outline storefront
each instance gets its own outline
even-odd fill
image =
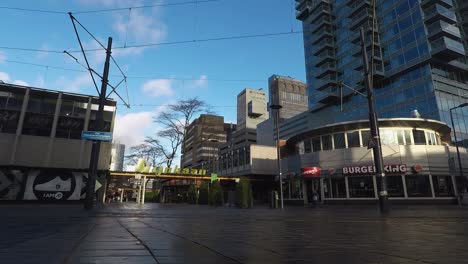
[[[314,129],[294,136],[288,140],[282,161],[287,171],[285,179],[286,199],[302,199],[305,203],[343,201],[376,201],[378,197],[378,188],[380,179],[375,176],[372,149],[368,148],[369,131],[368,121],[361,121],[340,123]],[[450,128],[444,123],[432,120],[405,118],[396,119],[379,119],[380,131],[385,168],[385,175],[390,199],[402,201],[431,201],[452,202],[467,183],[460,175],[455,147],[449,145],[450,139]],[[462,164],[464,168],[468,168],[468,157],[466,148],[460,148]]]

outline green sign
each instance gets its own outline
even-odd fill
[[[217,180],[218,179],[218,175],[215,173],[211,173],[211,182],[213,182]]]
[[[175,168],[168,167],[156,166],[153,167],[144,160],[140,159],[137,164],[135,168],[135,172],[146,173],[152,173],[156,175],[167,174],[179,174],[188,175],[203,176],[207,174],[207,170],[201,169],[190,169],[186,168],[182,169],[176,166]]]

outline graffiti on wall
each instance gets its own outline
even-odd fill
[[[26,200],[55,201],[78,200],[85,198],[85,191],[87,180],[87,173],[76,171],[69,169],[49,169],[45,168],[17,169],[8,169],[0,168],[0,200]]]

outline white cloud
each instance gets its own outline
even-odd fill
[[[208,77],[205,75],[201,75],[198,80],[193,81],[193,87],[196,88],[200,88],[206,86],[208,82]]]
[[[21,80],[17,80],[13,81],[13,84],[24,86],[28,86],[30,85],[26,82]]]
[[[153,126],[153,120],[154,112],[137,112],[135,113],[130,113],[122,115],[117,114],[115,120],[114,135],[113,137],[115,142],[119,142],[126,145],[128,149],[132,146],[142,143],[145,137],[147,130]]]
[[[64,91],[73,92],[77,92],[81,90],[82,88],[94,86],[91,77],[88,73],[83,73],[71,79],[68,78],[64,76],[59,77],[53,84],[54,87],[59,90]]]
[[[172,87],[173,81],[168,79],[155,79],[147,81],[143,85],[142,90],[144,93],[153,97],[166,96],[172,96],[174,92],[173,91]]]
[[[8,73],[4,72],[0,72],[0,80],[6,83],[11,83],[17,85],[25,86],[29,86],[30,85],[26,82],[22,80],[16,80],[12,79]]]
[[[2,72],[0,72],[0,80],[2,80],[4,82],[8,82],[10,81],[10,77],[8,73]]]

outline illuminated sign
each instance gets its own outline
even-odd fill
[[[303,176],[304,177],[320,177],[320,173],[321,171],[320,167],[304,167],[306,168],[301,168],[301,173]]]
[[[351,166],[343,167],[343,174],[346,175],[370,174],[372,174],[376,172],[375,166],[371,165],[366,165],[362,166]],[[385,165],[384,168],[385,173],[392,174],[396,174],[405,173],[408,171],[407,166],[406,164],[396,164],[392,165]]]
[[[202,176],[207,174],[207,170],[203,169],[190,169],[186,168],[182,169],[176,166],[175,168],[158,166],[152,166],[142,159],[140,159],[137,164],[135,168],[135,172],[146,173],[151,173],[156,175],[167,174],[173,174],[194,175],[198,175]]]

